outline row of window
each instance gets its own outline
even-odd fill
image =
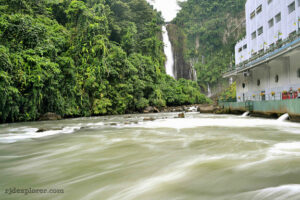
[[[271,29],[274,25],[274,20],[275,22],[275,23],[279,23],[281,20],[282,19],[281,12],[277,14],[276,14],[274,18],[271,18],[268,22],[269,29],[270,27]],[[258,35],[259,36],[262,35],[264,31],[264,27],[262,25],[261,27],[256,30],[258,31],[254,31],[251,35],[252,40],[256,39]],[[259,5],[256,10],[254,10],[251,14],[251,19],[255,17],[255,15],[258,15],[261,11],[262,13],[262,5]],[[288,6],[288,10],[289,14],[295,11],[296,7],[295,1]],[[247,49],[247,44],[237,50],[239,51],[237,52],[241,52],[244,50],[242,49]],[[274,1],[272,0],[268,0],[268,4],[272,3]],[[298,6],[300,6],[300,0],[298,0]],[[280,35],[281,33],[279,32],[278,34]]]
[[[276,75],[275,78],[275,83],[278,83],[279,81],[279,75]],[[261,81],[259,78],[257,81],[257,86],[260,86],[261,85]],[[297,77],[300,78],[300,67],[297,72]],[[245,88],[246,84],[244,83],[243,82],[242,87]]]
[[[271,29],[274,25],[274,19],[275,18],[275,22],[278,23],[281,21],[281,12],[279,13],[273,18],[271,18],[268,22],[269,29],[270,27]],[[256,39],[257,36],[260,36],[263,32],[263,26],[261,27],[257,30],[257,35],[255,30],[251,35],[252,40]],[[289,13],[291,13],[291,12],[295,11],[295,2],[293,2],[293,3],[289,5]]]
[[[238,51],[241,52],[243,50],[247,49],[247,44],[246,44],[242,47],[240,47]]]
[[[262,12],[262,5],[258,6],[256,10],[255,10],[250,14],[250,18],[252,19],[257,15]]]
[[[262,5],[258,6],[256,10],[253,11],[250,15],[250,19],[252,19],[257,15],[262,12]],[[288,13],[290,14],[295,11],[296,7],[296,5],[295,1],[293,2],[289,5],[288,6]],[[272,3],[274,1],[272,0],[268,0],[268,4]],[[296,0],[298,1],[298,5],[300,8],[300,0]],[[281,13],[280,16],[277,17],[280,17],[280,20],[278,21],[276,19],[276,22],[278,22],[281,20]]]

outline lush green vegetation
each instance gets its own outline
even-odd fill
[[[177,105],[207,102],[206,97],[200,93],[197,83],[185,80],[176,81],[165,74],[164,67],[165,60],[161,38],[161,29],[162,19],[159,13],[155,12],[150,5],[143,0],[5,0],[1,0],[0,9],[0,121],[5,122],[35,120],[42,114],[48,112],[54,112],[64,116],[83,116],[113,114],[121,114],[141,110],[149,105],[161,107],[168,105]]]
[[[219,96],[219,100],[222,101],[227,102],[225,101],[232,102],[236,101],[236,83],[235,81],[232,85]]]
[[[244,18],[244,8],[246,0],[190,0],[180,3],[182,9],[173,21],[173,23],[182,31],[177,31],[185,34],[186,42],[186,46],[184,54],[186,62],[192,62],[197,71],[198,77],[198,83],[203,90],[207,91],[207,85],[209,84],[213,86],[223,81],[221,75],[234,61],[232,56],[234,52],[234,46],[238,39],[244,35],[245,30],[241,24]]]

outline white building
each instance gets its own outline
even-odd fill
[[[237,81],[237,101],[256,100],[277,100],[286,98],[286,92],[296,95],[300,86],[300,43],[299,30],[300,8],[300,0],[248,0],[246,4],[246,37],[237,43],[235,47],[235,57],[236,67],[232,70],[224,75],[224,77],[235,77]]]

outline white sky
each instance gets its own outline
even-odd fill
[[[176,15],[180,8],[177,3],[177,0],[146,0],[152,5],[153,5],[155,9],[162,12],[162,16],[164,17],[165,21],[169,22],[170,21],[176,17]],[[181,0],[179,1],[183,1],[185,0]]]

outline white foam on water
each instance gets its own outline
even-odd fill
[[[256,127],[276,129],[293,133],[300,134],[300,124],[289,122],[280,122],[276,120],[256,118],[245,118],[237,117],[215,118],[206,118],[196,118],[174,119],[165,119],[157,120],[149,122],[144,122],[134,127],[153,128],[165,128],[182,129],[202,127],[216,127],[247,128]]]
[[[290,185],[283,185],[276,187],[272,187],[266,188],[259,190],[244,193],[240,195],[237,196],[241,199],[250,199],[269,200],[299,200],[300,192],[300,185],[298,184],[292,184]]]
[[[197,110],[197,107],[193,106],[194,107],[190,107],[188,110],[191,112],[197,112],[198,108]]]
[[[275,155],[287,155],[300,156],[300,142],[291,142],[289,143],[279,143],[274,145],[269,151],[270,154]]]
[[[260,160],[259,160],[238,166],[237,169],[241,169],[250,168],[254,166],[264,164],[268,162],[270,162],[274,160],[277,160],[285,158],[293,158],[300,157],[300,142],[288,142],[284,143],[279,143],[272,145],[269,149],[265,150],[265,156]]]
[[[66,127],[61,130],[51,130],[37,133],[38,129],[39,128],[20,128],[8,130],[8,133],[4,134],[0,134],[0,143],[12,143],[23,140],[27,140],[32,139],[45,137],[58,134],[68,134],[72,133],[81,128],[80,126],[73,126],[71,127]],[[17,133],[19,129],[19,131],[21,132]]]

